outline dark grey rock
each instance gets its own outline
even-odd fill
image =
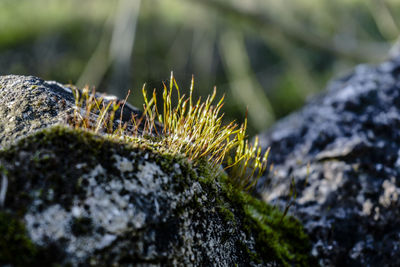
[[[68,88],[53,82],[46,82],[34,77],[7,76],[0,78],[0,109],[3,116],[0,122],[0,140],[4,146],[0,150],[0,266],[217,266],[309,266],[315,263],[310,255],[311,247],[300,223],[291,217],[285,217],[276,209],[232,187],[224,173],[210,169],[206,162],[190,162],[181,155],[170,155],[167,148],[161,148],[145,139],[131,138],[122,139],[107,135],[96,134],[80,129],[72,129],[64,124],[73,106],[73,98]]]
[[[400,266],[400,91],[400,59],[394,59],[375,66],[361,65],[351,74],[330,84],[326,92],[310,101],[304,108],[279,122],[269,131],[261,135],[261,141],[264,148],[271,146],[269,161],[274,164],[274,169],[261,179],[258,189],[264,200],[277,204],[283,207],[289,203],[290,181],[294,178],[297,197],[289,211],[303,222],[306,230],[313,242],[313,254],[318,257],[322,266]]]
[[[56,124],[65,123],[68,118],[73,112],[73,107],[75,102],[71,87],[52,81],[45,81],[39,78],[31,76],[25,76],[9,75],[7,76],[0,76],[0,147],[4,146],[12,142],[19,137],[24,136],[36,130],[41,129]],[[139,110],[127,103],[124,108],[122,118],[123,122],[129,122],[131,118],[131,113],[140,114]],[[104,96],[106,102],[117,99],[111,95]],[[117,114],[120,114],[118,109]]]

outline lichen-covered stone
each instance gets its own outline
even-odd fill
[[[9,247],[16,246],[18,251],[21,241],[26,242],[26,253],[23,258],[30,264],[61,264],[107,266],[136,264],[168,266],[172,265],[239,266],[257,265],[268,266],[297,264],[307,266],[312,263],[307,236],[302,231],[302,227],[294,218],[284,217],[278,211],[230,186],[223,177],[219,178],[205,168],[195,168],[183,158],[161,153],[143,145],[128,144],[86,132],[59,126],[55,126],[22,139],[16,144],[0,152],[0,164],[8,183],[6,197],[0,212],[24,227],[17,231],[19,236],[24,228],[27,233],[17,242],[10,242]],[[5,257],[0,250],[0,262],[17,264],[21,256],[14,254],[15,258]],[[0,232],[9,222],[1,221]]]
[[[23,266],[200,266],[309,266],[315,263],[310,255],[310,245],[300,223],[291,217],[284,217],[282,213],[232,186],[225,174],[211,171],[207,162],[190,162],[182,156],[169,154],[166,148],[158,147],[143,139],[121,140],[112,136],[98,135],[79,129],[72,129],[63,124],[65,115],[72,106],[71,94],[63,87],[31,77],[7,76],[0,78],[0,93],[6,101],[19,101],[6,108],[7,102],[0,103],[1,112],[20,118],[7,126],[7,120],[1,121],[0,182],[0,265]],[[65,107],[57,104],[66,99]],[[53,93],[60,99],[52,101]],[[44,102],[36,102],[39,97]]]
[[[313,100],[301,110],[284,119],[261,137],[264,148],[271,146],[270,160],[274,165],[274,169],[261,181],[259,190],[266,201],[288,205],[290,197],[290,180],[294,178],[297,198],[289,211],[302,221],[313,242],[313,254],[318,257],[322,266],[400,266],[400,130],[400,59],[394,59],[375,66],[358,66],[352,74],[342,79],[332,82],[327,92]]]

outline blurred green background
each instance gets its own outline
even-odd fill
[[[323,89],[329,79],[346,73],[355,65],[361,63],[375,63],[387,58],[399,35],[400,21],[400,1],[392,0],[181,0],[0,0],[0,75],[11,74],[35,75],[48,80],[56,80],[62,83],[96,86],[98,90],[124,97],[130,88],[132,92],[128,101],[141,108],[142,103],[141,88],[145,82],[148,89],[162,90],[162,82],[168,82],[172,70],[182,90],[187,92],[193,73],[195,77],[195,94],[203,97],[211,93],[215,84],[220,95],[226,94],[224,111],[226,119],[243,122],[247,106],[250,135],[265,129],[275,121],[303,105],[307,97]]]

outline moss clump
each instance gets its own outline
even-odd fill
[[[29,204],[33,199],[39,197],[32,193],[35,186],[44,192],[52,191],[55,196],[62,200],[61,205],[67,208],[72,204],[72,196],[83,194],[83,185],[80,184],[80,175],[83,171],[76,168],[76,165],[84,162],[85,168],[91,168],[99,163],[106,167],[112,168],[112,162],[107,160],[113,153],[117,153],[128,156],[128,152],[125,148],[128,144],[125,145],[118,142],[109,140],[105,137],[97,135],[81,129],[73,129],[60,125],[44,129],[18,141],[15,145],[0,151],[0,162],[13,162],[12,169],[8,165],[9,179],[9,185],[6,202],[8,208],[12,208],[16,205],[18,215],[24,215]],[[46,205],[52,204],[55,200],[46,194],[40,194],[40,198]],[[15,164],[19,164],[19,168],[14,167]],[[24,177],[24,179],[20,179],[16,177]]]
[[[300,222],[291,216],[285,216],[279,209],[268,204],[252,196],[233,185],[226,175],[221,174],[218,180],[220,185],[217,199],[219,216],[229,225],[245,231],[246,235],[255,237],[255,250],[251,250],[247,244],[243,243],[239,244],[242,248],[244,253],[255,263],[275,262],[279,266],[318,266],[316,259],[311,256],[311,244],[307,235],[306,235]],[[212,182],[212,178],[203,181],[204,188],[210,188]]]
[[[285,216],[276,209],[254,198],[244,195],[243,200],[245,215],[244,217],[245,229],[253,234],[256,238],[258,255],[266,257],[270,256],[286,266],[290,266],[294,265],[301,266],[308,266],[317,265],[316,261],[310,256],[311,246],[307,235],[304,233],[302,225],[294,217]]]
[[[160,212],[167,209],[172,215],[164,222],[148,226],[148,232],[156,232],[156,241],[150,241],[161,251],[173,253],[175,248],[179,250],[187,246],[181,235],[190,235],[192,225],[196,225],[193,231],[201,236],[188,245],[203,262],[195,262],[200,265],[211,265],[213,259],[201,254],[205,251],[212,252],[216,249],[223,251],[228,247],[232,254],[228,255],[222,254],[219,259],[242,266],[271,263],[281,266],[310,266],[314,264],[313,259],[309,256],[310,248],[308,240],[299,223],[291,217],[285,217],[276,209],[254,198],[233,185],[225,174],[210,167],[208,161],[204,159],[197,161],[195,165],[182,155],[168,153],[167,149],[153,145],[144,139],[140,142],[127,142],[96,134],[80,129],[73,129],[62,126],[56,126],[36,133],[21,140],[15,145],[0,153],[0,158],[8,169],[10,185],[7,195],[7,208],[15,210],[19,218],[23,218],[25,207],[29,207],[35,199],[40,198],[46,206],[59,204],[66,209],[71,209],[72,197],[82,195],[85,199],[85,186],[79,178],[83,172],[90,172],[96,165],[101,164],[109,175],[103,179],[120,179],[112,160],[112,155],[116,154],[132,160],[137,164],[148,162],[155,162],[165,174],[173,174],[173,185],[163,184],[163,190],[174,196],[183,195],[191,191],[191,186],[195,183],[201,184],[201,190],[197,191],[192,199],[182,203],[173,208],[168,205],[160,206]],[[27,257],[36,263],[44,259],[49,263],[63,262],[62,246],[55,252],[40,247],[41,256],[35,255],[35,248],[29,251],[22,246],[18,246]],[[96,221],[85,217],[80,217],[72,221],[72,234],[76,237],[89,237],[95,228]],[[122,262],[139,262],[135,250],[138,240],[123,235],[117,244],[129,244],[126,249],[122,247],[118,252]],[[111,255],[105,250],[93,256],[100,262]],[[11,238],[10,242],[23,243],[17,240],[26,240],[25,247],[29,249],[29,239]],[[30,193],[41,189],[44,193],[36,197]],[[51,189],[55,199],[46,197]],[[13,167],[18,160],[21,165],[20,169]],[[17,233],[24,233],[24,228],[19,227]],[[84,161],[86,167],[75,167]],[[184,222],[188,222],[189,228],[183,228]],[[209,230],[211,224],[214,228],[211,234]],[[8,217],[2,221],[11,222]],[[210,239],[216,246],[209,244]],[[117,248],[110,246],[109,251]],[[134,165],[135,173],[139,169]],[[32,156],[20,158],[28,154]],[[19,255],[12,251],[11,255]],[[232,255],[238,258],[229,258]]]
[[[193,101],[192,94],[195,81],[192,79],[189,96],[181,95],[176,80],[171,72],[169,89],[164,83],[162,110],[159,112],[155,90],[149,99],[143,86],[144,110],[141,117],[131,113],[130,127],[127,122],[123,124],[122,119],[123,109],[127,99],[121,102],[113,101],[107,101],[97,96],[94,88],[91,93],[86,86],[82,91],[74,89],[75,104],[73,116],[67,120],[70,125],[77,129],[82,128],[98,133],[107,133],[115,138],[123,138],[128,141],[140,139],[145,139],[150,143],[161,147],[173,155],[183,154],[188,159],[194,162],[208,160],[207,166],[216,170],[223,164],[230,174],[230,180],[238,187],[246,191],[255,186],[258,180],[266,169],[269,149],[262,154],[262,149],[256,136],[254,144],[250,144],[246,138],[247,120],[240,126],[233,122],[226,125],[222,123],[223,116],[220,112],[224,103],[224,96],[215,105],[216,90],[203,101],[200,99]],[[177,98],[177,103],[174,108],[173,104],[173,98]],[[116,113],[120,109],[120,117],[117,121]]]
[[[10,264],[14,266],[25,266],[30,264],[32,259],[36,256],[37,250],[35,246],[26,234],[25,226],[18,220],[14,218],[9,214],[4,212],[0,212],[0,265],[6,265]]]
[[[293,217],[284,215],[277,207],[274,207],[254,197],[237,187],[229,178],[226,173],[220,172],[216,173],[214,169],[210,168],[207,161],[203,160],[197,163],[194,169],[185,160],[181,160],[180,166],[183,172],[190,172],[190,177],[200,182],[209,199],[215,199],[215,202],[202,202],[201,205],[209,205],[209,210],[215,210],[215,216],[221,219],[222,223],[226,228],[230,228],[234,231],[233,235],[240,236],[240,231],[244,231],[248,237],[254,237],[255,241],[255,245],[254,250],[251,246],[241,241],[238,237],[238,247],[242,250],[238,252],[244,262],[253,263],[262,263],[273,262],[278,266],[318,266],[316,259],[311,256],[311,243],[300,222]],[[175,157],[172,157],[166,166],[170,166]]]

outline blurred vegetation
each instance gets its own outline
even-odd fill
[[[0,5],[0,75],[13,74],[34,75],[46,79],[82,86],[86,84],[97,86],[98,90],[124,97],[128,89],[133,90],[129,101],[138,107],[142,106],[141,89],[144,82],[149,90],[155,88],[162,91],[162,82],[167,82],[172,69],[183,91],[188,91],[192,74],[195,74],[195,93],[205,96],[211,93],[215,84],[220,94],[226,94],[225,115],[229,120],[235,119],[242,123],[247,106],[250,133],[254,134],[266,128],[277,119],[302,106],[309,95],[314,94],[324,88],[328,79],[345,73],[353,66],[360,63],[375,63],[387,58],[399,35],[400,17],[400,1],[392,0],[225,0],[109,0],[105,1],[91,0],[80,1],[76,0],[1,0]]]

